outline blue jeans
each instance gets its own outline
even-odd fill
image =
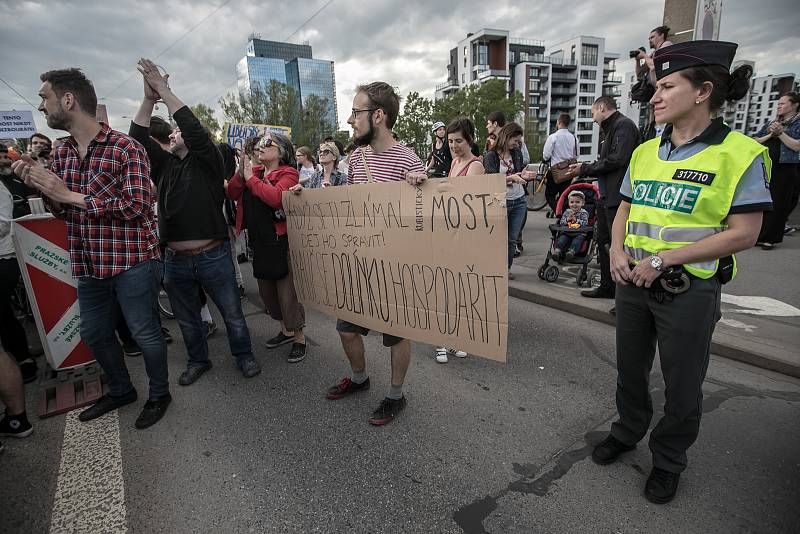
[[[81,317],[81,336],[92,351],[97,361],[108,377],[110,396],[120,396],[134,390],[124,360],[122,349],[115,333],[116,306],[118,302],[133,338],[142,350],[145,368],[149,378],[149,400],[156,400],[169,394],[168,381],[167,348],[161,331],[157,308],[157,302],[163,268],[160,261],[150,260],[139,264],[111,278],[101,279],[83,277],[78,280],[78,295]]]
[[[166,250],[164,283],[174,315],[180,326],[188,354],[188,367],[198,367],[207,365],[209,359],[208,355],[207,330],[201,319],[200,311],[202,306],[197,286],[202,286],[220,311],[226,327],[231,353],[240,362],[253,357],[250,335],[244,316],[232,261],[230,245],[227,241],[214,248],[193,256],[180,255],[169,249]]]
[[[508,234],[508,267],[510,268],[513,262],[513,257],[515,250],[515,245],[519,236],[525,217],[527,209],[527,201],[525,196],[507,202]]]
[[[581,246],[585,239],[586,235],[581,233],[570,235],[566,233],[562,232],[556,241],[555,247],[565,253],[568,247],[572,250],[574,254],[578,254]]]

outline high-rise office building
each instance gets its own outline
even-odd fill
[[[302,105],[311,94],[328,100],[327,121],[338,128],[338,114],[336,98],[335,71],[333,61],[312,58],[312,47],[306,43],[301,45],[263,40],[252,34],[249,40],[246,54],[237,65],[238,87],[240,94],[248,94],[256,84],[266,87],[272,79],[291,87],[296,91]]]
[[[436,87],[435,98],[442,98],[469,85],[480,84],[496,79],[505,81],[510,95],[519,90],[525,101],[524,116],[516,119],[525,125],[526,139],[529,145],[543,143],[549,133],[555,131],[556,120],[561,113],[568,113],[573,120],[570,129],[576,132],[579,141],[578,150],[581,160],[596,157],[599,144],[599,128],[592,123],[591,106],[598,96],[609,95],[618,100],[621,94],[619,86],[623,79],[615,73],[615,62],[620,55],[606,52],[604,38],[581,36],[548,47],[541,41],[511,38],[508,30],[483,29],[475,33],[471,33],[450,51],[447,80]]]

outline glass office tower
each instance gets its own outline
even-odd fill
[[[298,45],[252,38],[248,43],[246,56],[241,59],[237,66],[238,87],[240,94],[248,94],[256,83],[266,86],[270,80],[275,80],[293,87],[303,103],[309,95],[314,95],[328,100],[328,121],[338,128],[334,62],[312,58],[312,48],[308,45]]]

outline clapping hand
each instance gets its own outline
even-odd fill
[[[768,130],[773,137],[778,137],[783,133],[783,129],[782,125],[778,122],[772,122],[768,128]]]
[[[161,94],[169,91],[168,78],[169,74],[161,75],[156,65],[149,59],[142,58],[138,61],[137,70],[142,74],[144,81],[145,99],[156,101],[162,98]]]
[[[12,164],[12,169],[14,173],[21,178],[28,187],[35,188],[55,202],[63,203],[67,203],[71,201],[73,196],[73,192],[69,190],[63,180],[56,174],[38,165],[27,155],[23,155],[20,159]]]

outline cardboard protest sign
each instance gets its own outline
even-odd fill
[[[32,111],[0,111],[0,138],[8,138],[12,139],[23,138],[27,138],[36,132],[36,128]]]
[[[416,188],[404,182],[378,183],[305,190],[300,194],[283,193],[283,204],[287,217],[291,264],[297,296],[304,304],[334,316],[377,331],[442,346],[459,349],[495,360],[506,362],[508,312],[506,184],[504,176],[497,174],[432,180]]]
[[[267,125],[259,124],[233,124],[225,123],[224,128],[226,142],[232,147],[236,149],[243,149],[245,141],[250,137],[261,136],[268,132],[275,132],[283,134],[291,138],[291,128],[284,126]]]

